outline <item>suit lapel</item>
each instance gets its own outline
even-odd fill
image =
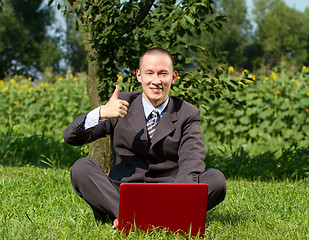
[[[145,146],[146,147],[148,148],[148,136],[147,132],[146,125],[144,110],[142,104],[142,94],[141,94],[130,104],[130,108],[128,112],[127,119],[129,124],[134,130],[141,140]]]
[[[172,98],[171,97],[164,113],[162,118],[158,124],[155,131],[151,141],[151,147],[153,146],[159,141],[168,135],[177,128],[175,126],[174,124],[177,120],[177,115],[174,108],[174,103]]]

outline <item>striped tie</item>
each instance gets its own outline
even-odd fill
[[[150,140],[152,138],[157,124],[158,124],[159,116],[159,111],[157,110],[153,110],[151,113],[151,118],[148,122],[147,125],[147,129],[149,136]]]

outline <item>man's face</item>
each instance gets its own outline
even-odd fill
[[[167,99],[171,84],[175,83],[177,76],[177,71],[173,71],[173,64],[171,58],[167,54],[159,53],[150,53],[143,56],[140,63],[140,69],[136,70],[137,79],[142,85],[144,96],[148,102],[152,104],[155,108],[159,106]]]

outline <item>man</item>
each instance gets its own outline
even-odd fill
[[[117,228],[118,222],[119,189],[122,182],[154,182],[177,183],[207,183],[209,187],[207,209],[209,210],[224,200],[226,189],[225,177],[220,171],[213,169],[205,170],[205,147],[200,127],[200,112],[196,107],[176,97],[168,97],[171,86],[177,80],[177,73],[174,69],[172,56],[166,51],[160,48],[148,49],[141,57],[139,67],[136,71],[137,79],[142,85],[143,92],[120,93],[118,85],[108,103],[76,118],[64,131],[64,140],[71,145],[80,145],[91,142],[107,135],[111,136],[113,155],[113,164],[108,177],[98,162],[88,158],[79,159],[73,166],[71,172],[71,179],[74,190],[91,206],[96,219],[104,221],[107,216],[114,220],[113,228]]]

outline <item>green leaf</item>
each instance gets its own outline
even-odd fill
[[[184,16],[185,20],[192,25],[194,25],[195,20],[190,17],[191,16],[185,15]]]
[[[256,138],[258,136],[259,130],[260,129],[254,128],[252,130],[251,128],[248,132],[251,138]]]
[[[94,21],[97,22],[95,21],[100,21],[102,17],[102,16],[103,15],[100,14],[96,15],[96,16]]]
[[[178,26],[178,21],[175,21],[172,25],[170,31],[170,33],[173,33],[175,28]]]
[[[245,124],[243,125],[248,125],[250,122],[250,118],[248,116],[244,116],[239,119],[240,123]]]
[[[261,113],[260,112],[260,117],[263,119],[265,119],[269,117],[273,114],[273,109],[268,109],[266,110]]]
[[[192,61],[192,59],[190,58],[185,58],[185,62],[186,64],[190,64]]]
[[[185,20],[183,18],[179,20],[179,22],[181,26],[183,29],[187,29],[187,25]]]

